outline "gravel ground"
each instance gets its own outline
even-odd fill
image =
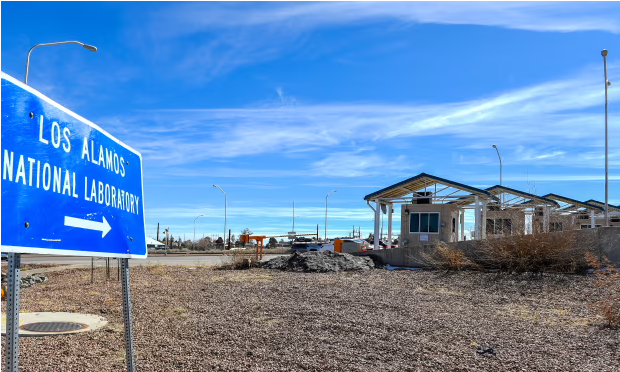
[[[26,271],[36,269],[46,268],[57,267],[61,265],[55,264],[22,264],[21,267],[21,271],[27,275]],[[6,273],[7,268],[8,264],[4,261],[2,264],[2,273]]]
[[[138,371],[296,371],[300,370],[359,371],[620,371],[620,331],[601,327],[602,321],[594,315],[585,303],[594,298],[593,278],[581,276],[549,276],[537,281],[498,277],[493,274],[469,273],[445,274],[434,272],[373,270],[365,272],[326,273],[295,273],[256,269],[245,271],[221,271],[204,268],[149,266],[131,268],[130,278],[133,302],[135,339]],[[124,371],[124,356],[120,285],[117,281],[91,283],[89,270],[77,269],[49,274],[50,281],[22,290],[22,311],[68,311],[101,314],[111,322],[103,330],[79,335],[39,338],[22,338],[20,346],[22,371]],[[477,355],[477,346],[492,347],[497,355]]]

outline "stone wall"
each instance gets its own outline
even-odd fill
[[[586,244],[592,246],[593,251],[599,255],[605,255],[613,264],[620,264],[620,227],[601,227],[601,228],[577,230],[568,232],[574,234],[575,244]],[[380,262],[394,266],[413,267],[425,267],[422,253],[431,253],[434,246],[433,244],[427,244],[408,247],[360,252],[355,253],[355,255],[369,256],[373,256]],[[446,243],[450,246],[465,252],[466,256],[471,256],[473,253],[473,245],[477,241],[460,241],[462,242]],[[563,234],[564,232],[551,233],[554,234]]]

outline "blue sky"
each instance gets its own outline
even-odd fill
[[[602,49],[608,48],[609,110],[609,145],[610,203],[620,205],[620,94],[620,6],[616,3],[368,3],[158,3],[2,2],[1,7],[1,69],[10,75],[23,80],[25,53],[36,43],[74,39],[99,47],[95,54],[74,45],[40,48],[32,53],[29,84],[59,103],[94,122],[143,154],[147,235],[154,237],[157,222],[169,227],[174,236],[192,237],[194,217],[203,213],[196,226],[197,237],[223,231],[223,195],[211,185],[218,184],[228,193],[228,225],[236,235],[246,226],[258,234],[283,234],[291,230],[294,200],[297,232],[323,231],[326,193],[338,189],[329,199],[329,236],[346,235],[355,224],[365,236],[372,230],[373,214],[362,199],[365,195],[421,172],[484,188],[498,183],[498,161],[492,143],[501,149],[505,185],[542,195],[551,192],[581,200],[604,199],[604,95]]]

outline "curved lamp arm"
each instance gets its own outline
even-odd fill
[[[24,83],[27,84],[29,69],[29,61],[31,52],[37,47],[53,45],[68,44],[77,44],[88,50],[93,52],[97,51],[97,47],[79,42],[80,41],[63,41],[61,42],[43,43],[35,45],[31,47],[27,55],[25,67],[25,76]]]

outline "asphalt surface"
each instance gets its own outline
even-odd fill
[[[129,259],[130,266],[147,265],[158,264],[176,266],[194,265],[201,266],[208,266],[219,265],[226,261],[228,256],[222,255],[170,255],[166,256],[150,256],[145,259]],[[27,255],[23,254],[21,260],[22,264],[48,264],[71,265],[77,267],[81,266],[90,267],[91,263],[91,257],[61,256],[35,255]],[[105,266],[106,259],[102,258],[95,258],[93,263],[97,266]],[[264,255],[264,261],[280,255]],[[110,258],[111,265],[115,265],[115,260]]]

